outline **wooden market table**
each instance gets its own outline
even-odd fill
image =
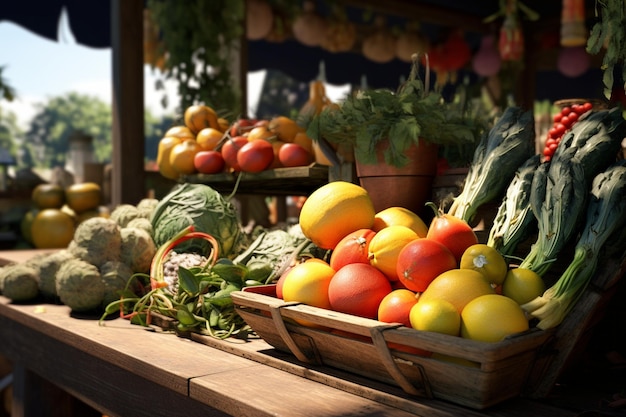
[[[382,391],[363,387],[363,396],[338,388],[251,359],[272,347],[259,340],[246,343],[239,354],[233,354],[238,342],[218,341],[231,346],[220,349],[156,329],[147,329],[118,318],[106,321],[105,326],[99,326],[97,318],[72,316],[67,306],[46,304],[13,304],[6,298],[0,296],[0,353],[13,363],[14,391],[12,417],[33,416],[87,416],[105,414],[109,416],[290,416],[429,416],[570,416],[575,414],[530,400],[515,399],[487,411],[479,412],[438,400],[417,401],[394,397]],[[81,402],[94,409],[90,414],[80,407]],[[77,405],[67,401],[67,394],[80,401]]]

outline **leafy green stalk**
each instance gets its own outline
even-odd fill
[[[597,268],[601,251],[604,245],[614,233],[626,225],[626,160],[622,160],[594,178],[591,193],[591,200],[588,205],[586,223],[575,249],[574,258],[556,283],[541,296],[521,306],[533,317],[540,319],[537,327],[544,329],[552,328],[560,324],[587,287]]]
[[[485,203],[492,200],[502,193],[521,164],[534,154],[533,146],[534,130],[532,113],[523,111],[515,107],[508,107],[488,134],[483,136],[475,151],[473,160],[461,192],[454,200],[448,211],[449,214],[469,222],[474,216],[478,208]]]
[[[545,164],[545,169],[538,169],[531,193],[531,206],[538,221],[538,238],[520,266],[534,271],[540,275],[545,274],[562,249],[574,235],[585,214],[585,209],[589,196],[589,185],[595,176],[613,163],[622,140],[626,133],[626,126],[619,108],[597,112],[575,124],[570,133],[564,136],[549,164]],[[539,183],[545,176],[545,186]]]
[[[530,197],[533,177],[540,163],[540,155],[533,155],[516,171],[515,176],[507,189],[506,194],[495,216],[492,227],[489,233],[487,244],[505,255],[511,255],[522,240],[529,236],[531,230],[535,229],[536,218],[533,214],[530,203]]]
[[[520,267],[530,269],[540,275],[544,275],[550,267],[554,260],[576,230],[582,213],[586,204],[588,188],[581,165],[573,160],[569,162],[553,160],[548,171],[545,199],[538,217],[538,238],[529,253],[521,263]],[[572,153],[576,150],[571,148]]]

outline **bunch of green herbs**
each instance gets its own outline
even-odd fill
[[[404,167],[410,160],[405,153],[413,145],[423,141],[444,146],[472,146],[476,144],[484,127],[484,123],[478,118],[469,116],[462,106],[446,102],[440,92],[429,89],[429,68],[426,64],[426,83],[418,77],[419,71],[418,58],[415,54],[409,78],[394,92],[388,89],[376,89],[361,91],[347,97],[338,107],[328,106],[307,125],[307,133],[315,142],[326,141],[332,144],[351,146],[354,150],[357,161],[367,164],[376,164],[379,145],[386,144],[384,155],[385,162],[390,166]]]

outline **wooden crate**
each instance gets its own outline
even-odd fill
[[[389,324],[296,303],[288,303],[275,297],[274,286],[248,288],[231,294],[237,311],[259,336],[278,350],[292,353],[299,361],[313,366],[325,365],[399,387],[405,392],[417,398],[437,398],[476,409],[484,409],[522,394],[533,366],[552,332],[532,330],[497,343],[479,342],[431,332],[421,332],[395,324]],[[423,351],[432,352],[431,356],[423,355]]]

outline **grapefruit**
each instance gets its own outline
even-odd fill
[[[337,271],[342,267],[351,263],[362,263],[369,264],[369,244],[376,233],[370,229],[360,229],[349,234],[338,243],[332,252],[330,259],[330,266]]]
[[[460,313],[468,302],[479,296],[489,294],[494,294],[495,291],[481,273],[477,271],[466,269],[452,269],[442,273],[434,279],[420,296],[420,302],[435,299],[442,299],[451,302]]]
[[[355,263],[346,265],[337,271],[331,279],[328,289],[328,294],[330,305],[332,310],[367,318],[376,319],[379,305],[383,298],[392,291],[391,284],[384,274],[369,264],[359,263]]]
[[[377,232],[383,228],[392,225],[402,225],[410,228],[416,232],[419,237],[426,237],[428,231],[428,227],[420,217],[412,211],[403,207],[390,207],[376,213],[374,223],[372,229]]]
[[[461,312],[461,336],[469,339],[487,342],[498,342],[510,335],[523,332],[529,330],[529,324],[524,312],[518,303],[511,299],[503,295],[495,294],[487,294],[476,298],[469,302]]]
[[[299,222],[303,234],[319,247],[323,249],[334,249],[338,242],[350,233],[363,228],[369,229],[373,225],[375,212],[371,198],[365,189],[355,184],[345,181],[334,181],[326,184],[317,189],[306,199],[300,211]]]
[[[397,276],[406,288],[416,292],[424,292],[428,286],[437,276],[446,271],[457,268],[456,259],[449,249],[442,244],[434,240],[426,238],[419,238],[410,242],[404,246],[398,255],[396,266]]]

